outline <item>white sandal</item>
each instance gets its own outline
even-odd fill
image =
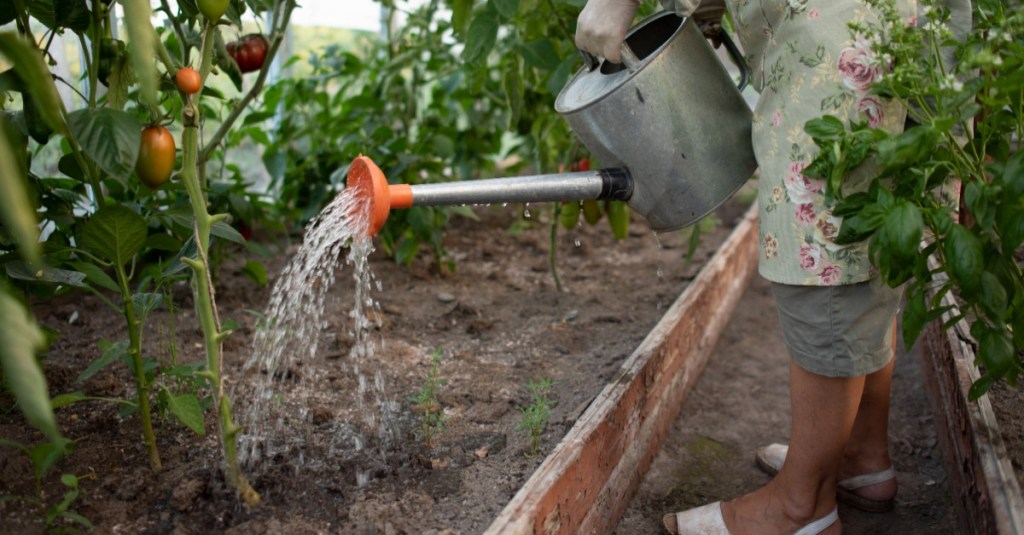
[[[668,532],[674,535],[729,535],[721,510],[721,502],[716,502],[682,512],[668,514],[663,517],[663,524]],[[817,535],[833,525],[838,519],[837,509],[833,509],[830,513],[803,526],[793,535]]]
[[[886,512],[892,510],[895,502],[894,498],[884,499],[871,499],[858,495],[854,491],[858,489],[895,479],[896,473],[892,466],[884,470],[852,477],[837,482],[837,501],[867,512]],[[756,461],[758,467],[773,477],[781,468],[788,452],[788,446],[783,444],[771,444],[757,450]]]

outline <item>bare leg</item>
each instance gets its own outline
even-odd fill
[[[735,535],[752,534],[791,533],[811,521],[829,514],[836,506],[836,485],[840,464],[857,416],[866,377],[834,378],[813,374],[790,362],[790,392],[792,412],[792,429],[788,455],[782,468],[774,479],[762,488],[722,505],[722,513],[730,532]],[[838,522],[824,533],[841,533],[841,526]]]
[[[886,367],[866,376],[863,393],[850,438],[845,448],[840,474],[840,480],[853,476],[881,471],[892,466],[888,445],[888,427],[890,404],[890,395],[894,362],[894,358]],[[856,490],[857,494],[872,499],[889,499],[895,495],[897,488],[895,479]]]

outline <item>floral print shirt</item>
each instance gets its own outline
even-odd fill
[[[795,285],[841,285],[865,281],[875,275],[867,255],[867,242],[839,246],[834,241],[842,222],[824,201],[824,182],[801,173],[813,159],[818,148],[803,130],[807,121],[828,114],[847,119],[867,120],[871,126],[899,132],[907,115],[902,106],[868,93],[869,85],[886,71],[885,61],[875,56],[867,37],[851,33],[848,23],[875,24],[877,13],[862,0],[725,0],[752,72],[752,81],[760,96],[753,115],[753,148],[759,164],[760,274],[771,281]],[[871,170],[866,163],[845,182],[844,192],[848,194],[867,188]],[[916,0],[900,0],[900,7],[911,24]]]

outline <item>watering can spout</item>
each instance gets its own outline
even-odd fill
[[[413,185],[405,184],[389,184],[384,174],[370,158],[362,155],[354,159],[349,168],[347,187],[354,188],[356,198],[368,205],[369,221],[368,231],[371,236],[376,234],[386,221],[392,208],[406,208],[414,206],[434,206],[455,205],[595,200],[629,200],[633,192],[633,181],[627,170],[616,168],[577,172]]]
[[[368,205],[369,222],[368,231],[371,236],[375,236],[388,218],[391,208],[409,208],[412,204],[412,194],[410,186],[406,184],[391,185],[379,167],[368,157],[360,155],[352,161],[348,172],[347,187],[353,189],[355,197],[359,202]]]

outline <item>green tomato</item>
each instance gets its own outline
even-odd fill
[[[229,6],[230,0],[198,0],[197,3],[199,9],[208,20],[215,23],[223,16]]]

